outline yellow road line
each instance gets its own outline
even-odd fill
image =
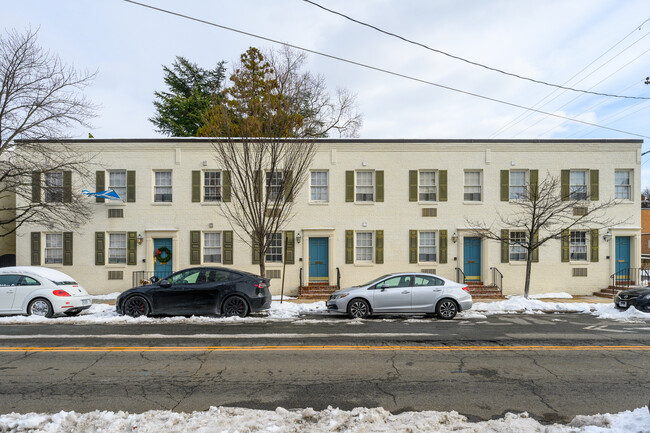
[[[509,351],[513,352],[520,351],[619,351],[650,350],[650,346],[543,346],[539,345],[531,346],[379,346],[325,345],[297,346],[287,345],[277,345],[273,346],[160,346],[104,347],[99,346],[91,347],[74,346],[68,347],[1,347],[0,352],[117,352],[192,352],[201,351],[224,352],[255,351],[426,351],[430,352],[461,351]]]

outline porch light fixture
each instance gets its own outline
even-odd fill
[[[296,242],[299,243],[301,242],[301,236],[299,232],[296,236]]]
[[[140,245],[143,243],[143,239],[144,240],[142,235],[140,234],[138,234],[137,241],[138,245]]]
[[[452,238],[452,242],[455,243],[457,242],[458,238],[457,234],[455,233],[453,233]]]
[[[610,231],[607,232],[607,233],[603,235],[603,240],[608,242],[610,241],[612,236]]]

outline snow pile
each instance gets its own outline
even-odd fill
[[[92,300],[115,300],[122,293],[120,292],[113,292],[113,293],[101,295],[91,295]]]
[[[561,299],[571,299],[574,297],[573,296],[565,292],[558,292],[556,293],[550,293],[534,294],[530,294],[529,297],[531,299],[546,299],[550,298]]]
[[[478,422],[469,422],[467,418],[455,412],[405,412],[395,416],[382,408],[358,408],[348,411],[330,408],[318,412],[310,408],[294,411],[278,408],[274,411],[220,407],[212,407],[207,411],[187,413],[178,413],[170,411],[150,411],[139,414],[124,412],[96,411],[83,414],[63,411],[56,414],[15,414],[0,415],[0,431],[7,432],[107,432],[220,432],[314,432],[448,432],[471,433],[505,432],[530,433],[650,433],[650,415],[647,407],[611,415],[578,416],[568,425],[542,425],[525,413],[517,414],[507,413],[503,418]]]

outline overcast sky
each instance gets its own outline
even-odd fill
[[[650,86],[643,83],[649,74],[650,24],[650,3],[646,0],[510,0],[496,1],[430,0],[314,0],[324,6],[428,46],[479,63],[533,79],[601,93],[650,97]],[[153,114],[153,91],[164,90],[162,65],[170,65],[178,54],[209,69],[224,59],[231,67],[248,47],[271,48],[273,43],[148,9],[120,0],[3,0],[0,24],[5,29],[39,28],[39,43],[78,68],[99,72],[87,95],[100,106],[99,117],[93,121],[94,128],[74,131],[75,137],[86,138],[89,131],[97,138],[159,137],[149,119]],[[349,21],[300,0],[248,0],[226,1],[190,0],[140,0],[148,4],[237,29],[476,94],[644,136],[650,136],[649,101],[596,96],[554,89],[473,66],[407,43]],[[408,80],[311,54],[307,68],[324,76],[330,88],[343,87],[355,93],[364,122],[359,134],[363,138],[644,138],[625,133],[578,124],[434,86]],[[643,164],[643,186],[650,186],[650,164]]]

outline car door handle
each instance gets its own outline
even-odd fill
[[[439,292],[443,289],[433,289],[434,292]]]
[[[6,294],[7,293],[11,294],[9,293],[15,293],[15,290],[11,289],[12,290],[7,290]]]
[[[408,294],[411,292],[407,290],[400,292],[403,294]]]

